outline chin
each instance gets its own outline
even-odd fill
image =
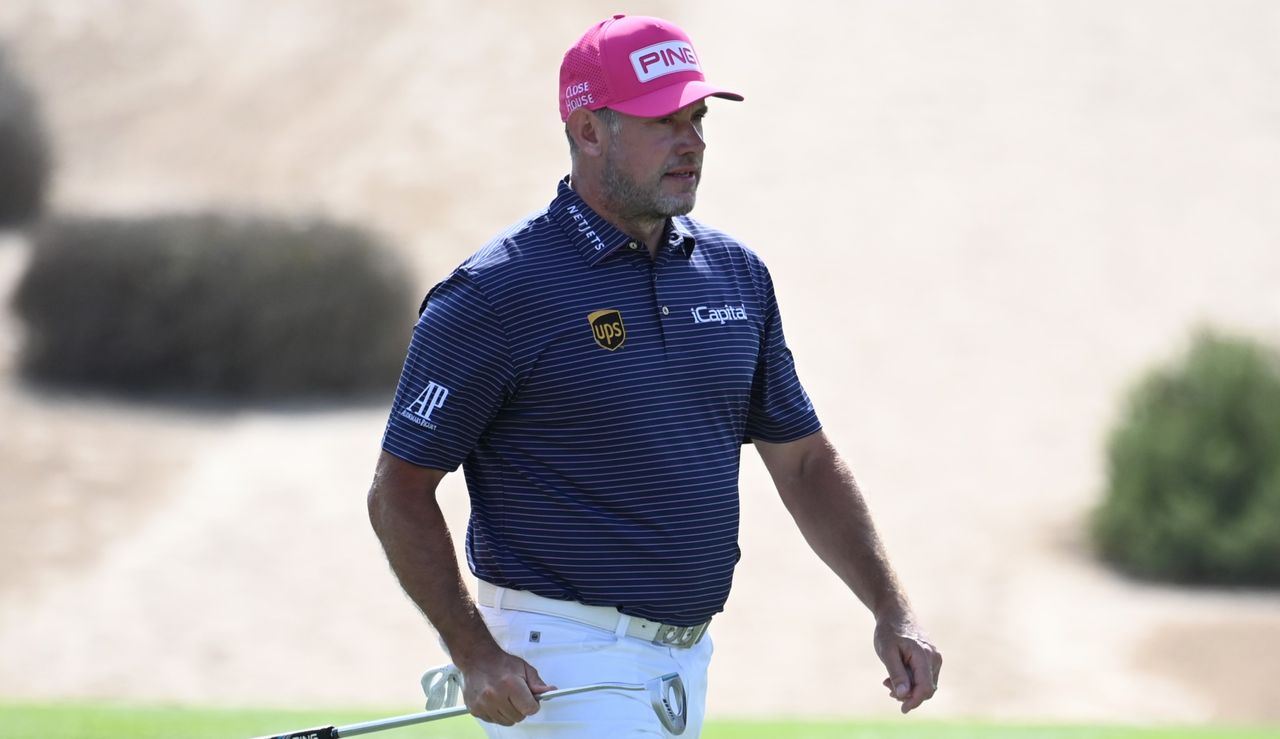
[[[692,211],[696,202],[696,198],[692,196],[677,198],[669,198],[658,204],[658,210],[666,217],[685,215]]]

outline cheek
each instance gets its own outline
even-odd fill
[[[662,166],[673,147],[673,143],[663,131],[642,131],[624,140],[624,159],[628,161],[630,165],[636,168],[651,169]]]
[[[645,152],[633,150],[618,157],[615,161],[615,166],[632,179],[639,182],[659,179],[664,169],[664,160]]]
[[[667,165],[672,145],[666,136],[652,134],[644,135],[648,132],[627,132],[632,135],[620,136],[617,141],[618,146],[611,153],[614,166],[637,182],[659,182]]]
[[[667,166],[669,162],[669,148],[662,146],[652,146],[645,152],[643,160],[645,172],[653,176],[660,176]]]

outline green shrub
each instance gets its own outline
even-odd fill
[[[4,50],[0,46],[0,228],[22,224],[36,219],[40,213],[49,179],[50,163],[49,146],[34,94],[18,77],[6,60]]]
[[[1103,555],[1138,576],[1172,581],[1221,584],[1280,584],[1280,363],[1275,354],[1254,342],[1207,332],[1199,333],[1182,365],[1152,371],[1131,393],[1126,414],[1109,438],[1109,491],[1093,522],[1093,533]]]
[[[393,389],[416,314],[405,271],[372,235],[359,229],[323,221],[295,222],[215,215],[173,215],[140,220],[79,218],[52,220],[37,230],[32,261],[15,294],[15,306],[27,329],[21,360],[26,373],[35,379],[144,392],[180,392],[271,399]]]

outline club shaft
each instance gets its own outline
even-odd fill
[[[620,683],[598,683],[549,691],[538,696],[539,701],[543,701],[569,695],[601,690],[615,690],[646,691],[646,686],[642,684]]]
[[[465,705],[453,708],[410,714],[337,727],[336,732],[339,737],[355,736],[417,724],[466,714],[468,711]],[[598,690],[646,690],[643,685],[623,683],[602,683],[550,691],[537,697],[542,701],[559,697]]]
[[[337,727],[337,736],[342,737],[354,736],[386,730],[447,718],[464,715],[469,713],[465,705],[452,708],[404,715]]]
[[[343,726],[332,729],[335,736],[348,737],[408,726],[468,714],[466,705],[450,708],[404,715]],[[537,696],[540,702],[560,697],[599,690],[612,690],[645,691],[648,687],[643,684],[621,683],[599,683],[550,691]]]

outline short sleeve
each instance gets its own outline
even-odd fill
[[[411,341],[382,442],[383,450],[413,464],[452,472],[466,459],[500,408],[512,384],[512,369],[509,350],[501,322],[481,291],[461,269],[432,289],[425,301]]]
[[[761,263],[759,280],[761,285],[764,323],[760,354],[756,366],[746,427],[747,440],[756,439],[773,443],[781,443],[802,438],[820,430],[821,426],[812,403],[797,375],[793,356],[786,344],[778,305],[771,278]]]

